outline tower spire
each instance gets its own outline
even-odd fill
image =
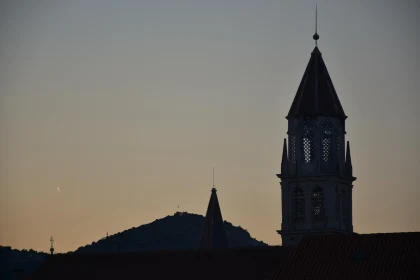
[[[317,32],[317,9],[316,9],[315,32],[313,36],[316,45],[311,54],[310,59],[303,76],[288,114],[286,118],[288,119],[294,117],[314,117],[318,116],[331,117],[335,117],[344,120],[348,117],[345,114],[332,81],[321,53],[318,48],[317,43],[319,36]]]
[[[200,243],[198,248],[205,249],[217,249],[228,248],[228,243],[224,227],[223,220],[219,203],[215,187],[211,192],[210,200],[208,206],[205,218],[204,219],[204,224],[202,230]]]
[[[313,38],[315,40],[315,44],[317,47],[317,41],[319,38],[319,36],[317,32],[317,4],[316,6],[316,10],[315,25],[315,35],[314,33]]]
[[[213,187],[211,190],[211,195],[206,214],[204,221],[204,225],[202,230],[200,243],[198,248],[205,249],[213,249],[228,248],[228,244],[226,235],[223,223],[223,220],[218,199],[215,186],[214,179],[214,163],[213,166]]]

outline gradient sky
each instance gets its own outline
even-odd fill
[[[420,1],[368,1],[192,0],[111,1],[107,0],[29,1],[1,1],[0,17],[0,245],[48,251],[50,235],[55,237],[57,252],[72,251],[104,236],[144,224],[174,213],[178,209],[205,215],[212,185],[212,164],[216,165],[216,185],[224,219],[247,229],[253,237],[271,244],[281,244],[281,238],[275,231],[281,227],[281,197],[279,179],[274,175],[280,171],[282,143],[287,131],[286,116],[313,49],[314,17],[315,3],[318,3],[318,20],[319,46],[348,119],[346,140],[351,142],[354,173],[353,210],[354,231],[361,233],[420,231],[419,207],[420,191],[420,138],[417,107],[420,103],[419,24],[417,17],[420,13]]]

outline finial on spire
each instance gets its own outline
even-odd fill
[[[213,184],[212,191],[216,191],[215,186],[214,177],[215,169],[214,171],[215,167],[213,163]]]
[[[214,163],[213,166],[213,189],[215,187],[214,180]]]
[[[315,44],[317,47],[317,41],[319,38],[319,36],[317,32],[317,4],[316,6],[316,11],[315,26],[315,35],[314,33],[313,38],[315,40]]]

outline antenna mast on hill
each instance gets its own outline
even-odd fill
[[[52,236],[51,235],[50,241],[51,245],[50,249],[51,255],[54,253],[54,248],[53,244],[54,240]]]

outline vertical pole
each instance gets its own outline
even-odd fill
[[[317,3],[316,5],[316,18],[315,29],[315,33],[317,33]]]
[[[215,187],[214,180],[214,164],[213,167],[213,189]]]

